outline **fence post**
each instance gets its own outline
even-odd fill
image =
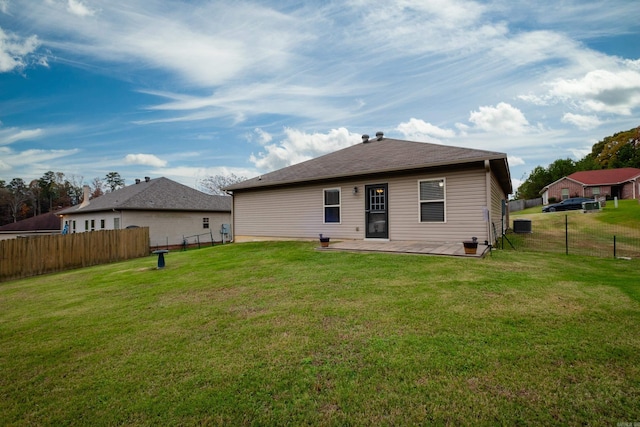
[[[569,243],[568,236],[568,215],[565,215],[565,254],[568,255],[568,247]]]
[[[616,257],[616,235],[614,235],[613,238],[613,250],[614,260]]]

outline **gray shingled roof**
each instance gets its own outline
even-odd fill
[[[497,152],[386,138],[379,139],[375,138],[366,142],[360,143],[332,153],[278,170],[226,187],[225,190],[232,191],[284,185],[374,174],[399,172],[477,162],[489,160],[504,190],[508,193],[512,193],[512,187],[506,154]]]
[[[25,219],[14,223],[10,223],[2,226],[0,226],[0,232],[11,231],[34,231],[57,230],[61,230],[61,222],[59,217],[53,212],[47,213]]]
[[[81,212],[91,212],[107,210],[159,210],[182,211],[201,211],[224,212],[231,212],[231,197],[211,195],[204,193],[171,180],[164,177],[160,177],[128,186],[90,200],[89,205],[81,208],[79,204],[56,213],[61,214],[69,214]]]

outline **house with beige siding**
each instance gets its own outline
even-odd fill
[[[61,218],[64,232],[72,233],[119,229],[130,227],[149,227],[150,247],[173,247],[182,245],[185,239],[190,244],[200,241],[205,242],[220,241],[223,237],[220,232],[223,224],[231,224],[231,197],[211,195],[199,191],[163,177],[153,179],[138,180],[133,184],[93,199],[89,200],[89,187],[85,186],[83,203],[57,212]]]
[[[230,186],[225,189],[233,196],[232,220],[235,241],[294,239],[317,239],[319,234],[338,240],[374,239],[396,241],[462,242],[476,236],[480,242],[494,242],[508,226],[506,202],[512,188],[506,153],[495,152],[386,138],[380,131],[374,139],[364,135],[361,143],[317,158],[268,173]]]
[[[616,198],[621,199],[640,199],[640,169],[636,168],[619,168],[617,169],[609,169],[585,171],[580,171],[564,177],[544,187],[540,192],[543,200],[543,204],[551,203],[574,197],[580,197],[610,199]]]

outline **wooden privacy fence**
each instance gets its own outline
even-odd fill
[[[104,230],[63,235],[63,234],[21,238],[0,241],[0,281],[27,277],[54,272],[125,260],[149,255],[149,227],[115,230]]]

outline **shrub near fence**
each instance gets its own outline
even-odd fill
[[[531,233],[514,233],[511,229],[506,235],[507,240],[498,244],[510,249],[512,244],[516,250],[546,252],[603,257],[630,258],[640,258],[640,229],[621,225],[605,223],[596,220],[597,213],[582,213],[582,211],[573,211],[568,213],[563,212],[534,214],[521,216],[517,216],[517,219],[526,218],[531,220]]]
[[[63,234],[12,239],[0,241],[0,281],[20,278],[77,268],[125,260],[149,255],[149,230],[146,226],[141,228],[118,230],[104,230],[63,235]]]

